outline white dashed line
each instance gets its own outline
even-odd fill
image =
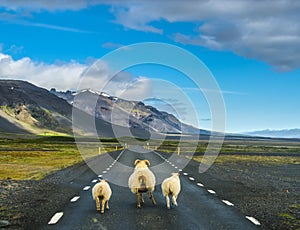
[[[189,174],[187,173],[183,173],[183,175],[187,176]]]
[[[208,192],[212,194],[216,194],[216,192],[212,190],[207,190]]]
[[[180,173],[182,170],[183,169],[179,169]]]
[[[63,215],[63,212],[59,212],[57,213],[52,217],[48,223],[49,225],[56,224]]]
[[[77,196],[73,197],[70,201],[71,202],[76,202],[80,197],[81,196]]]
[[[173,167],[176,165],[172,164]]]
[[[222,203],[223,201],[226,205],[230,206],[234,206],[234,204],[226,200],[222,200]]]
[[[86,186],[82,189],[85,191],[89,190],[90,188],[90,186]]]
[[[253,217],[247,216],[245,217],[253,223],[253,224],[257,225],[261,225],[259,221]]]
[[[179,167],[175,166],[176,169]]]
[[[91,181],[93,182],[91,183],[95,183],[99,180],[95,179]]]
[[[104,174],[105,174],[108,172],[106,171],[101,172]]]
[[[102,178],[102,175],[98,175],[99,178]]]
[[[203,187],[204,187],[204,185],[200,183],[197,183],[198,186]]]
[[[193,177],[189,177],[189,180],[194,181],[195,179]]]
[[[109,166],[106,170],[108,170],[106,171],[110,170]]]

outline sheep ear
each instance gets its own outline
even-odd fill
[[[137,165],[140,161],[138,158],[136,161],[135,159],[134,165]]]
[[[149,167],[150,165],[150,164],[149,160],[145,160],[146,163]]]

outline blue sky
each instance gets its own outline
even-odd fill
[[[80,75],[89,65],[109,52],[122,46],[140,42],[164,42],[184,48],[202,60],[214,76],[223,94],[227,113],[226,131],[237,132],[267,129],[281,129],[300,128],[300,108],[299,104],[300,94],[300,25],[300,1],[275,1],[265,0],[257,2],[242,0],[223,1],[219,0],[207,1],[129,1],[100,1],[96,0],[54,1],[11,1],[0,1],[0,78],[23,79],[48,89],[54,87],[60,90],[74,89],[78,86]],[[137,90],[143,91],[151,79],[160,79],[178,85],[188,96],[195,105],[194,109],[199,115],[200,128],[211,128],[210,113],[209,107],[201,94],[191,89],[192,85],[182,74],[170,69],[153,65],[133,67],[123,72],[111,85],[110,93],[118,95],[118,90],[138,86],[134,91],[128,90],[128,98],[133,97]],[[183,113],[182,119],[188,123],[193,123],[189,117],[189,108],[182,104],[178,108]],[[105,80],[109,71],[109,65],[99,79]],[[168,109],[166,105],[157,102],[157,106]]]

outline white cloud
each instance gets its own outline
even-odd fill
[[[180,43],[206,47],[216,50],[229,50],[241,56],[252,58],[266,62],[279,71],[286,71],[298,68],[300,67],[300,29],[299,25],[300,17],[300,1],[284,0],[278,1],[266,0],[255,2],[248,0],[235,0],[225,1],[221,0],[201,1],[153,1],[128,1],[124,2],[118,1],[113,1],[113,12],[116,18],[116,22],[123,25],[127,28],[151,32],[162,32],[162,29],[151,26],[151,23],[164,20],[170,23],[177,22],[190,22],[195,24],[195,31],[185,32],[178,30],[174,36],[174,40]]]
[[[145,96],[149,91],[150,84],[148,79],[144,77],[135,77],[127,72],[122,72],[112,79],[111,74],[112,72],[106,63],[99,61],[91,67],[87,65],[72,61],[67,63],[53,64],[48,64],[41,62],[35,62],[28,57],[20,58],[22,59],[15,60],[9,55],[0,53],[0,79],[11,79],[28,81],[34,84],[47,89],[54,88],[61,90],[87,89],[87,88],[99,91],[104,91],[115,96],[122,95],[125,99],[136,100]]]
[[[61,10],[79,10],[85,8],[89,5],[87,0],[74,0],[70,1],[50,0],[42,0],[44,1],[36,0],[27,1],[19,0],[11,0],[7,1],[1,1],[0,5],[8,10],[15,10],[13,11],[22,10],[28,10],[35,11],[46,10],[50,11]]]
[[[80,75],[87,66],[74,62],[67,63],[63,64],[47,64],[42,62],[38,63],[32,61],[29,57],[25,57],[17,60],[15,60],[10,56],[6,54],[0,53],[0,78],[5,79],[17,79],[22,80],[29,81],[35,84],[48,89],[54,87],[60,90],[71,89],[76,88],[79,80]]]
[[[279,71],[286,71],[295,69],[300,67],[300,29],[299,25],[300,17],[300,1],[290,0],[280,0],[276,1],[270,0],[253,1],[249,0],[199,0],[171,1],[145,0],[141,1],[133,0],[122,1],[114,0],[110,1],[104,0],[85,0],[65,1],[47,0],[41,1],[37,0],[29,1],[12,0],[8,1],[1,1],[0,5],[10,12],[15,11],[19,15],[24,15],[29,12],[38,12],[44,10],[52,11],[50,12],[68,10],[77,11],[95,5],[106,5],[110,7],[111,13],[115,15],[114,22],[123,25],[125,28],[161,34],[167,31],[159,27],[157,22],[165,21],[163,23],[188,22],[195,24],[195,30],[190,32],[178,30],[173,35],[173,39],[179,43],[205,47],[216,50],[230,50],[238,55],[263,61],[269,64]],[[76,32],[81,32],[71,28],[61,28],[58,26],[38,24],[34,26],[43,26],[55,29],[65,29]],[[6,20],[12,20],[10,15],[0,15],[7,18]]]

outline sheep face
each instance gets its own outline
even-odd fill
[[[148,168],[149,165],[150,167],[150,162],[147,160],[142,160],[138,159],[136,160],[135,160],[134,164],[136,169],[143,168]]]

